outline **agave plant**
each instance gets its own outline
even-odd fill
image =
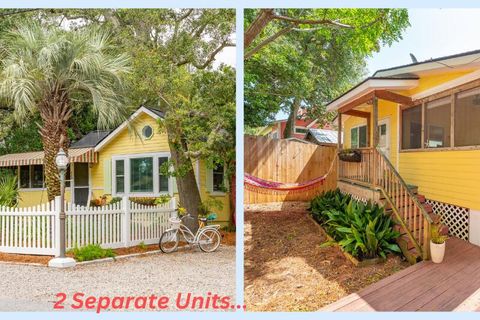
[[[17,205],[19,198],[17,178],[14,174],[4,174],[4,172],[0,172],[0,206],[14,207]]]

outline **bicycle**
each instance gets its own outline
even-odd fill
[[[213,252],[219,247],[221,239],[221,235],[219,231],[220,225],[208,225],[208,221],[213,219],[211,218],[200,218],[199,221],[200,226],[195,234],[185,225],[184,220],[187,219],[194,219],[189,213],[180,219],[176,217],[170,218],[171,228],[165,231],[160,238],[159,245],[160,250],[164,253],[170,253],[176,251],[180,242],[180,236],[183,237],[189,246],[198,245],[203,252]]]

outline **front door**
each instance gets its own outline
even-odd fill
[[[379,141],[378,145],[379,149],[383,152],[386,157],[389,158],[390,154],[390,134],[389,130],[390,130],[389,120],[388,118],[379,121],[378,129],[379,137]]]
[[[88,163],[74,163],[74,203],[78,205],[86,206],[88,202],[89,192],[89,172]]]

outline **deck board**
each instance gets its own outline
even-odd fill
[[[401,271],[351,295],[347,296],[319,311],[451,311],[455,310],[462,311],[475,311],[480,309],[480,247],[456,238],[452,238],[447,241],[447,249],[444,261],[440,264],[435,264],[430,261],[422,262]]]

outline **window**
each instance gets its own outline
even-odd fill
[[[417,149],[422,147],[421,139],[422,121],[422,116],[421,105],[420,105],[402,111],[402,149]]]
[[[213,192],[223,192],[225,191],[224,180],[224,169],[223,165],[218,165],[212,170],[213,176]]]
[[[44,188],[44,180],[43,165],[31,165],[29,166],[20,166],[20,188]]]
[[[307,129],[303,127],[295,127],[295,133],[298,134],[303,134],[307,133]]]
[[[351,148],[362,148],[367,147],[367,126],[365,125],[363,126],[356,127],[351,129]]]
[[[151,139],[153,135],[153,128],[149,125],[145,125],[142,130],[142,134],[145,139]]]
[[[168,174],[164,174],[163,168],[169,165],[169,155],[166,153],[161,153],[157,154],[123,156],[113,156],[112,161],[112,189],[113,195],[128,195],[153,197],[170,192],[170,178]]]
[[[425,146],[429,148],[450,147],[450,133],[451,115],[450,117],[451,109],[451,97],[448,97],[430,102],[426,104],[425,113]]]
[[[476,88],[458,94],[455,99],[455,111],[454,118],[455,116],[454,131],[454,146],[467,146],[480,145],[480,88]]]
[[[115,192],[118,193],[124,193],[125,191],[125,165],[124,167],[125,160],[116,160],[115,163],[115,188],[116,188]]]
[[[134,193],[137,192],[154,192],[153,183],[153,157],[146,157],[144,158],[134,158],[130,159],[130,192]]]
[[[161,173],[163,172],[161,171],[166,172],[161,169],[168,170],[168,166],[167,168],[164,167],[168,165],[168,158],[166,157],[160,157],[158,158],[158,162],[159,174],[158,172],[159,178],[159,191],[162,192],[168,192],[169,186],[168,179],[168,175]]]

